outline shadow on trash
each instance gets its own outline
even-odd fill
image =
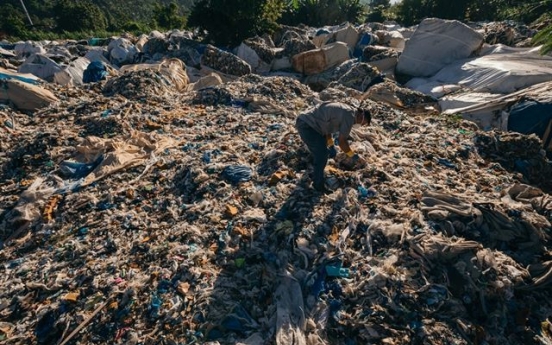
[[[274,214],[269,214],[264,224],[244,224],[230,222],[228,233],[240,237],[238,249],[234,250],[226,244],[219,243],[219,258],[222,268],[213,285],[213,289],[206,307],[196,307],[196,321],[203,324],[202,331],[207,341],[217,341],[223,344],[241,342],[245,344],[260,344],[274,338],[279,323],[277,309],[280,313],[281,296],[278,296],[279,287],[287,277],[296,281],[288,272],[292,273],[308,267],[296,267],[297,258],[295,240],[312,217],[315,207],[320,201],[320,195],[308,187],[309,179],[305,173],[300,179],[283,204]],[[302,305],[303,301],[300,290],[298,296],[290,296]],[[269,204],[264,204],[265,210],[270,208]],[[328,215],[327,220],[331,220],[334,215]],[[250,226],[245,230],[243,226]],[[207,312],[202,315],[201,310]]]
[[[522,174],[520,178],[522,183],[531,184],[541,189],[546,193],[552,193],[552,181],[549,177],[552,173],[552,162],[543,154],[542,145],[540,139],[535,135],[526,135],[514,132],[508,132],[504,133],[495,131],[479,132],[474,139],[478,151],[483,158],[488,159],[499,164],[494,170],[503,169],[511,173],[517,173]]]

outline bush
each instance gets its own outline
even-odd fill
[[[107,21],[105,16],[99,7],[89,2],[83,1],[75,2],[68,0],[59,0],[54,9],[56,14],[57,26],[57,31],[66,31],[70,32],[79,31],[91,31],[106,30],[107,26]]]
[[[175,29],[182,29],[186,24],[186,16],[179,14],[179,8],[177,4],[173,2],[168,5],[164,6],[157,4],[154,9],[154,20],[157,28],[160,28],[168,30]]]
[[[270,31],[276,25],[275,21],[279,16],[282,0],[199,0],[193,7],[188,18],[188,27],[198,29],[207,33],[207,41],[222,46],[234,46],[240,43],[244,39]]]
[[[369,13],[368,13],[366,18],[366,22],[378,22],[380,23],[385,21],[386,19],[384,15],[384,10],[386,9],[382,6],[377,6],[373,8],[372,8]]]
[[[295,25],[304,24],[309,26],[318,27],[328,25],[336,25],[347,21],[353,23],[358,23],[365,12],[365,6],[360,3],[360,0],[296,0],[293,6],[288,7],[282,18],[281,23],[289,25]]]
[[[147,33],[151,31],[151,29],[147,24],[134,21],[127,21],[120,26],[120,30],[128,32],[131,32],[136,34]]]
[[[25,36],[28,30],[26,26],[26,19],[24,14],[16,8],[10,4],[5,4],[0,7],[0,31],[5,32],[6,35],[19,37],[21,38]]]
[[[544,55],[552,51],[552,25],[550,25],[541,30],[533,37],[531,41],[533,45],[542,45],[541,50],[540,48],[540,53]]]

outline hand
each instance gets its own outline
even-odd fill
[[[328,147],[328,157],[331,158],[335,158],[337,154],[337,150],[336,150],[335,146],[331,145],[333,146]]]

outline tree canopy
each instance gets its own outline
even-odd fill
[[[458,0],[454,1],[444,0],[403,0],[397,7],[397,20],[404,25],[413,25],[428,17],[435,17],[445,19],[455,19],[463,21],[484,21],[513,20],[528,23],[537,19],[541,14],[552,10],[552,1],[548,0],[540,1],[534,0],[530,1],[522,0],[489,0],[485,1],[475,0]]]
[[[552,0],[455,0],[404,0],[391,6],[390,0],[117,0],[23,0],[33,23],[32,28],[24,12],[21,0],[2,0],[0,7],[0,36],[16,39],[33,39],[37,34],[50,32],[54,34],[129,31],[140,34],[155,29],[163,30],[182,29],[196,30],[206,35],[208,41],[223,46],[234,46],[245,38],[270,32],[279,24],[294,25],[303,24],[316,27],[340,24],[347,21],[356,24],[363,22],[381,22],[387,20],[395,20],[405,26],[416,24],[425,18],[432,17],[465,21],[483,21],[512,20],[529,23],[552,11]],[[551,34],[542,34],[538,39],[543,42],[552,41]]]

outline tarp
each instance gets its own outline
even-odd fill
[[[82,187],[88,185],[118,171],[146,163],[148,160],[152,160],[152,164],[156,162],[156,155],[168,148],[173,147],[177,145],[177,141],[169,137],[160,135],[154,132],[150,133],[134,132],[128,138],[107,139],[91,136],[85,138],[82,143],[76,146],[77,154],[75,161],[88,163],[97,161],[100,155],[105,157],[99,165],[83,179]]]
[[[18,109],[26,111],[33,111],[45,107],[58,100],[52,92],[41,87],[15,79],[5,79],[0,81],[0,101],[11,101]]]
[[[349,23],[346,22],[340,25],[331,27],[326,27],[318,29],[315,35],[312,40],[316,47],[320,48],[324,46],[327,42],[342,42],[347,44],[348,48],[352,51],[355,47],[359,39],[359,33],[357,29]]]
[[[363,55],[363,51],[366,46],[376,44],[378,41],[378,36],[369,32],[365,32],[361,34],[359,34],[359,38],[357,43],[354,49],[353,54],[354,57],[360,57]]]
[[[473,91],[506,94],[543,82],[552,80],[552,57],[540,55],[539,51],[540,47],[528,48],[514,48],[500,45],[486,47],[482,52],[483,56],[457,61],[443,68],[436,74],[426,81],[431,82],[438,82],[444,84],[457,84]],[[419,80],[412,79],[405,86],[421,91],[420,87],[423,83]],[[402,55],[399,59],[399,65],[401,60]]]
[[[86,69],[91,61],[84,57],[80,57],[73,61],[61,71],[55,73],[54,78],[54,82],[65,86],[69,85],[74,86],[83,84],[83,74]]]
[[[406,42],[404,50],[399,59],[397,66],[397,72],[411,76],[428,77],[433,75],[438,72],[441,68],[455,61],[467,58],[479,48],[483,42],[483,36],[479,33],[466,25],[458,21],[445,20],[433,18],[429,18],[422,21],[410,39]]]
[[[335,40],[339,42],[343,42],[346,43],[350,50],[353,50],[357,43],[359,39],[359,34],[357,30],[352,25],[348,24],[347,23],[344,27],[335,32]]]
[[[57,63],[43,54],[34,54],[25,60],[25,62],[18,68],[18,72],[23,73],[29,73],[47,81],[52,81],[56,72],[62,71],[62,67]]]
[[[236,55],[243,60],[249,64],[254,72],[261,74],[269,72],[271,68],[271,65],[261,59],[255,50],[250,47],[245,43],[241,43],[239,47],[237,48]]]
[[[223,83],[222,78],[216,73],[211,73],[201,78],[196,82],[193,85],[191,84],[193,90],[200,90],[205,88],[214,86],[219,85]]]
[[[0,56],[9,57],[14,57],[17,55],[11,51],[5,49],[1,47],[0,48]]]
[[[138,50],[130,41],[124,38],[119,38],[110,42],[108,46],[108,50],[111,62],[119,66],[123,64],[133,62]]]
[[[445,96],[438,101],[444,115],[459,114],[464,118],[474,122],[480,127],[484,129],[490,129],[495,128],[503,130],[508,130],[513,128],[509,125],[509,120],[510,108],[517,103],[527,100],[531,100],[543,104],[552,104],[552,81],[540,83],[516,92],[507,95],[484,93],[463,93],[456,95]],[[547,116],[544,112],[541,116]],[[516,128],[520,125],[516,124]]]
[[[349,50],[346,44],[342,42],[334,42],[336,43],[329,44],[320,49],[316,49],[297,54],[292,57],[292,65],[297,72],[309,75],[320,73],[349,59]]]
[[[28,73],[19,73],[0,67],[0,80],[5,79],[15,79],[32,84],[37,84],[39,83],[41,79],[32,74]]]
[[[543,146],[547,147],[551,140],[552,112],[552,96],[548,103],[543,103],[532,100],[523,100],[511,107],[508,122],[508,130],[518,132],[524,134],[537,134],[543,141]]]
[[[291,58],[287,57],[280,57],[282,58],[277,58],[272,61],[271,67],[271,71],[275,71],[288,69],[292,68]]]
[[[402,35],[402,33],[396,30],[391,31],[377,30],[376,34],[378,38],[378,42],[401,51],[405,48],[405,39]]]
[[[26,57],[33,54],[44,54],[47,52],[46,51],[39,43],[35,42],[28,41],[26,42],[22,42],[16,43],[14,49],[15,53],[19,56]]]
[[[144,51],[144,45],[148,42],[149,38],[147,35],[143,34],[139,36],[135,44],[135,47],[140,51]]]
[[[337,65],[349,59],[351,56],[347,48],[347,45],[342,42],[334,42],[336,43],[329,44],[322,48],[325,55],[326,63],[326,68],[332,67]]]
[[[440,98],[448,94],[461,90],[463,88],[459,85],[455,84],[448,84],[436,81],[430,81],[426,79],[422,78],[413,78],[405,85],[409,88],[437,98]]]
[[[105,57],[104,53],[107,54],[107,52],[102,48],[95,48],[90,50],[86,53],[84,57],[88,59],[90,61],[94,61],[99,60],[103,62],[105,64],[110,66],[114,68],[110,63],[108,59]]]

